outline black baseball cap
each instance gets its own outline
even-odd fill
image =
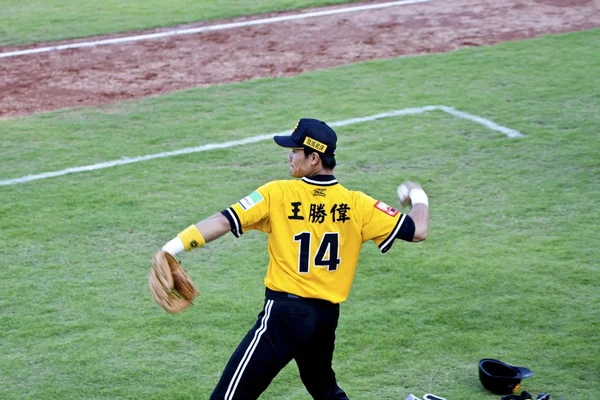
[[[485,388],[495,394],[505,394],[516,393],[519,389],[521,385],[521,380],[532,376],[533,374],[531,370],[525,367],[513,366],[501,361],[494,359],[483,359],[479,361],[479,377],[480,381]]]
[[[282,147],[291,148],[309,148],[321,154],[333,157],[336,151],[337,136],[333,129],[324,122],[316,119],[302,118],[297,123],[290,136],[274,136],[275,142]]]

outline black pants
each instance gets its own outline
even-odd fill
[[[337,385],[332,363],[336,330],[339,316],[339,304],[334,304],[323,300],[307,299],[285,293],[267,290],[263,311],[259,314],[255,326],[249,331],[231,357],[210,400],[257,399],[275,377],[293,358],[296,362],[302,381],[314,399],[348,399],[343,390]]]

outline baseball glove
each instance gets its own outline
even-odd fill
[[[156,252],[152,259],[152,265],[148,279],[149,288],[153,298],[163,309],[170,313],[180,313],[193,304],[194,298],[198,295],[198,291],[184,269],[181,267],[179,262],[169,253],[161,250]]]

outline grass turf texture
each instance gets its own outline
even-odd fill
[[[35,0],[25,2],[18,0],[2,0],[2,25],[0,25],[0,46],[23,44],[43,41],[76,38],[120,32],[132,31],[204,21],[222,19],[257,14],[353,2],[346,0],[319,1],[315,0],[278,0],[274,1],[254,0],[238,0],[234,2],[230,0],[179,0],[175,2],[168,2],[157,0],[129,0],[125,2],[118,0],[104,0],[100,2],[87,0],[81,1]]]
[[[291,129],[298,117],[307,116],[333,121],[415,106],[443,103],[524,132],[525,138],[511,139],[477,124],[437,112],[341,127],[336,175],[347,187],[364,191],[390,204],[396,204],[395,187],[406,177],[421,182],[431,198],[432,222],[429,240],[416,246],[399,242],[383,257],[372,243],[365,245],[351,296],[342,307],[334,364],[340,383],[353,399],[400,399],[409,394],[437,393],[449,399],[497,399],[479,385],[476,361],[487,356],[531,368],[535,375],[522,388],[534,394],[547,390],[556,399],[599,399],[599,241],[595,219],[600,185],[599,163],[600,82],[593,73],[600,68],[600,31],[596,30],[451,53],[363,63],[284,79],[268,79],[176,93],[162,97],[92,109],[77,109],[1,121],[0,170],[2,179]],[[0,188],[0,236],[3,264],[0,274],[0,398],[173,399],[207,398],[235,346],[253,323],[263,301],[263,279],[267,260],[265,235],[251,231],[238,240],[229,235],[181,258],[202,293],[196,306],[179,316],[170,316],[153,303],[145,282],[151,254],[184,227],[229,205],[270,179],[287,178],[286,153],[269,140],[251,145],[163,159]],[[293,362],[277,377],[261,399],[308,399]]]

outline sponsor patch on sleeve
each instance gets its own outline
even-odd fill
[[[248,210],[265,199],[262,196],[258,191],[255,191],[250,194],[244,198],[239,201],[240,206],[245,210]]]
[[[377,209],[393,217],[397,215],[399,211],[390,206],[383,202],[379,201],[377,201],[374,206]]]

